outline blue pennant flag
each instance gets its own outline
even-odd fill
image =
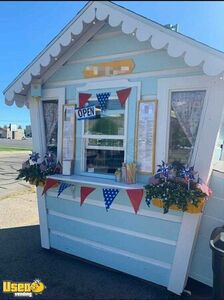
[[[100,105],[102,111],[105,111],[107,108],[107,103],[110,96],[110,93],[109,92],[105,92],[105,93],[96,94],[98,101]]]
[[[58,198],[60,194],[67,188],[71,186],[71,184],[65,183],[61,183],[58,190],[58,195],[57,196]]]
[[[117,189],[103,189],[104,200],[107,212],[110,207],[113,201],[119,192],[119,190]]]

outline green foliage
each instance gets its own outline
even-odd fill
[[[145,186],[146,198],[145,196],[146,203],[149,207],[153,198],[158,198],[162,201],[164,213],[167,213],[172,205],[176,205],[180,210],[185,211],[188,209],[188,205],[191,204],[198,208],[199,203],[201,199],[207,196],[200,188],[199,181],[199,176],[197,181],[195,181],[194,174],[196,174],[193,167],[187,168],[181,163],[179,161],[175,161],[170,165],[165,164],[162,160],[162,164],[158,166],[159,168],[157,171],[156,175],[151,178],[149,184]]]
[[[33,164],[28,167],[21,169],[18,170],[19,174],[16,179],[22,179],[31,183],[35,183],[36,186],[40,185],[45,183],[46,177],[46,176],[51,174],[47,174],[47,172],[42,172],[40,166],[40,164]]]
[[[113,135],[118,134],[118,125],[116,121],[116,118],[113,119],[109,117],[105,117],[101,118],[93,121],[95,121],[95,122],[91,129],[91,133],[92,132],[100,134],[109,135]]]
[[[22,168],[18,170],[19,173],[16,179],[18,180],[21,179],[28,181],[32,184],[35,184],[36,186],[40,185],[44,185],[45,182],[47,178],[47,176],[55,174],[61,173],[61,166],[59,162],[57,162],[56,157],[53,153],[47,153],[44,158],[41,162],[38,162],[39,158],[39,154],[37,153],[32,153],[29,159],[22,164]]]
[[[188,190],[188,184],[183,181],[176,179],[165,181],[164,179],[160,179],[157,184],[149,184],[145,186],[146,196],[146,202],[149,207],[151,198],[158,198],[162,200],[163,204],[164,213],[168,212],[171,205],[175,205],[183,211],[186,211],[188,206],[190,203],[197,207],[199,203],[201,197],[207,196],[197,187],[195,183],[191,183]]]

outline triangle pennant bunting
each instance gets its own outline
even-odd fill
[[[83,203],[89,194],[95,190],[95,188],[89,187],[81,187],[80,192],[80,205],[81,207]]]
[[[117,189],[104,189],[103,187],[103,193],[105,205],[107,212],[115,198],[119,192],[119,190]]]
[[[130,189],[126,191],[128,192],[127,193],[134,209],[134,210],[137,215],[138,209],[139,211],[140,204],[142,200],[143,194],[144,193],[143,189]]]
[[[109,92],[105,92],[105,93],[96,94],[98,101],[100,105],[102,111],[105,111],[107,109],[107,105],[109,97],[110,97],[110,93]]]
[[[58,198],[60,194],[67,188],[71,186],[71,184],[65,183],[61,183],[58,190],[58,195],[57,196]]]
[[[131,90],[131,88],[125,88],[127,89],[120,90],[116,92],[119,100],[122,106],[123,105],[124,105],[126,101],[130,94]]]
[[[79,93],[79,108],[83,108],[84,106],[88,101],[92,94],[84,93]]]
[[[59,182],[58,180],[52,179],[48,178],[50,179],[47,179],[45,184],[44,187],[42,194],[43,195],[49,190],[47,189],[51,189],[50,188],[58,186]]]

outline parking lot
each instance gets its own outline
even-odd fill
[[[13,140],[4,138],[0,138],[0,147],[10,147],[21,148],[32,149],[32,138],[28,138],[21,140]]]
[[[20,151],[10,152],[6,152],[0,151],[0,199],[4,198],[7,195],[15,193],[13,192],[18,192],[22,190],[28,190],[30,189],[30,185],[23,181],[19,181],[15,179],[18,175],[18,169],[20,169],[22,165],[22,162],[26,160],[30,152],[26,151],[22,152]]]
[[[28,183],[24,181],[20,180],[21,181],[15,180],[18,174],[17,170],[21,167],[22,163],[28,156],[29,152],[22,152],[18,151],[12,152],[4,152],[0,151],[0,229],[5,228],[9,228],[22,226],[27,225],[34,225],[38,224],[37,202],[36,201],[35,188]]]

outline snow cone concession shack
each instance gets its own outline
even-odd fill
[[[209,247],[209,236],[214,227],[224,224],[224,169],[221,145],[223,141],[224,74],[224,54],[164,26],[158,24],[110,2],[93,1],[88,3],[60,33],[4,91],[6,105],[28,106],[30,112],[33,136],[33,151],[37,153],[23,167],[21,172],[28,172],[33,164],[40,167],[40,172],[47,174],[47,179],[36,181],[42,247],[57,249],[158,284],[177,294],[181,294],[189,276],[212,286],[211,253]],[[62,166],[62,171],[45,173],[50,163],[43,160],[47,151],[54,152]],[[208,185],[213,191],[212,197]]]

